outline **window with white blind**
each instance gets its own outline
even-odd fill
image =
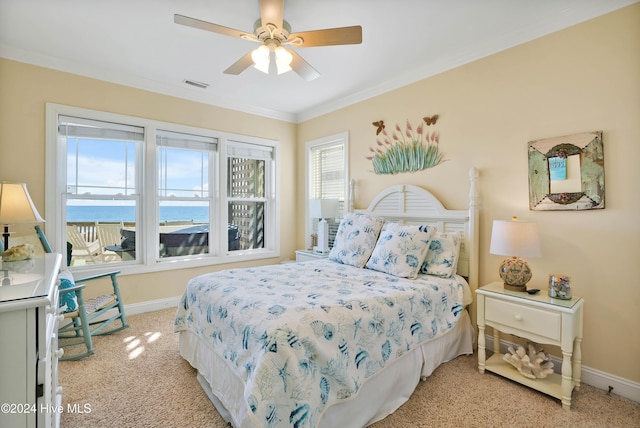
[[[279,241],[277,175],[278,145],[276,141],[61,105],[47,104],[46,205],[45,209],[46,233],[56,252],[67,254],[69,263],[74,270],[97,271],[104,263],[117,264],[124,274],[274,257],[279,256]]]
[[[61,197],[60,202],[65,214],[65,226],[62,231],[68,244],[63,248],[70,265],[76,265],[110,263],[120,261],[122,257],[114,250],[120,245],[119,232],[126,222],[128,227],[135,230],[140,210],[140,196],[141,170],[139,161],[141,156],[144,139],[144,128],[125,124],[63,115],[59,115],[57,125],[58,144],[66,147],[66,159],[61,165],[66,177],[65,191],[60,193]],[[105,232],[113,229],[117,230],[115,238]]]
[[[307,239],[308,247],[313,244],[311,235],[317,233],[318,222],[323,218],[327,221],[329,228],[329,246],[331,247],[340,221],[347,209],[348,157],[348,135],[346,132],[312,141],[306,143],[307,159],[307,233]]]
[[[215,172],[215,164],[217,149],[217,138],[162,130],[156,130],[158,170],[158,208],[159,228],[158,237],[160,258],[209,253],[209,228],[214,202],[210,188],[210,180]]]

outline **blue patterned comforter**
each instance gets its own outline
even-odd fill
[[[336,402],[353,396],[368,378],[394,360],[426,341],[441,335],[455,325],[463,309],[463,286],[460,278],[446,279],[423,275],[414,280],[407,280],[371,270],[353,267],[326,260],[242,269],[235,269],[201,275],[189,281],[176,315],[175,332],[190,330],[212,347],[245,382],[244,396],[257,426],[272,427],[282,426],[314,427],[323,411]]]

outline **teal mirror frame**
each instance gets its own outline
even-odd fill
[[[543,211],[548,210],[582,210],[601,209],[605,208],[604,177],[604,159],[602,135],[602,131],[594,131],[560,137],[530,141],[528,145],[529,193],[529,210]],[[579,155],[580,161],[580,191],[574,192],[551,193],[551,181],[549,165],[549,158],[565,158],[573,155]]]

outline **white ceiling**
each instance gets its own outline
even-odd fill
[[[222,74],[226,68],[258,45],[251,42],[175,24],[172,16],[177,13],[251,33],[259,12],[259,0],[0,0],[0,57],[6,58],[165,94],[293,122],[299,122],[413,82],[634,3],[639,0],[285,0],[284,15],[294,32],[357,25],[362,25],[363,44],[297,49],[298,53],[320,72],[321,76],[308,83],[293,72],[280,75],[266,75],[251,67],[238,76]],[[182,82],[187,79],[208,83],[208,89],[197,89]]]

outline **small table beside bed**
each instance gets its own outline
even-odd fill
[[[227,270],[197,276],[189,281],[176,314],[175,331],[179,333],[179,353],[197,370],[199,382],[223,418],[235,427],[363,427],[385,418],[408,400],[420,380],[429,376],[439,365],[460,355],[473,353],[475,334],[467,308],[477,285],[477,208],[474,189],[476,171],[472,170],[469,210],[447,210],[430,192],[412,185],[393,186],[380,193],[366,209],[346,214],[339,226],[334,246],[328,258],[297,263]]]

